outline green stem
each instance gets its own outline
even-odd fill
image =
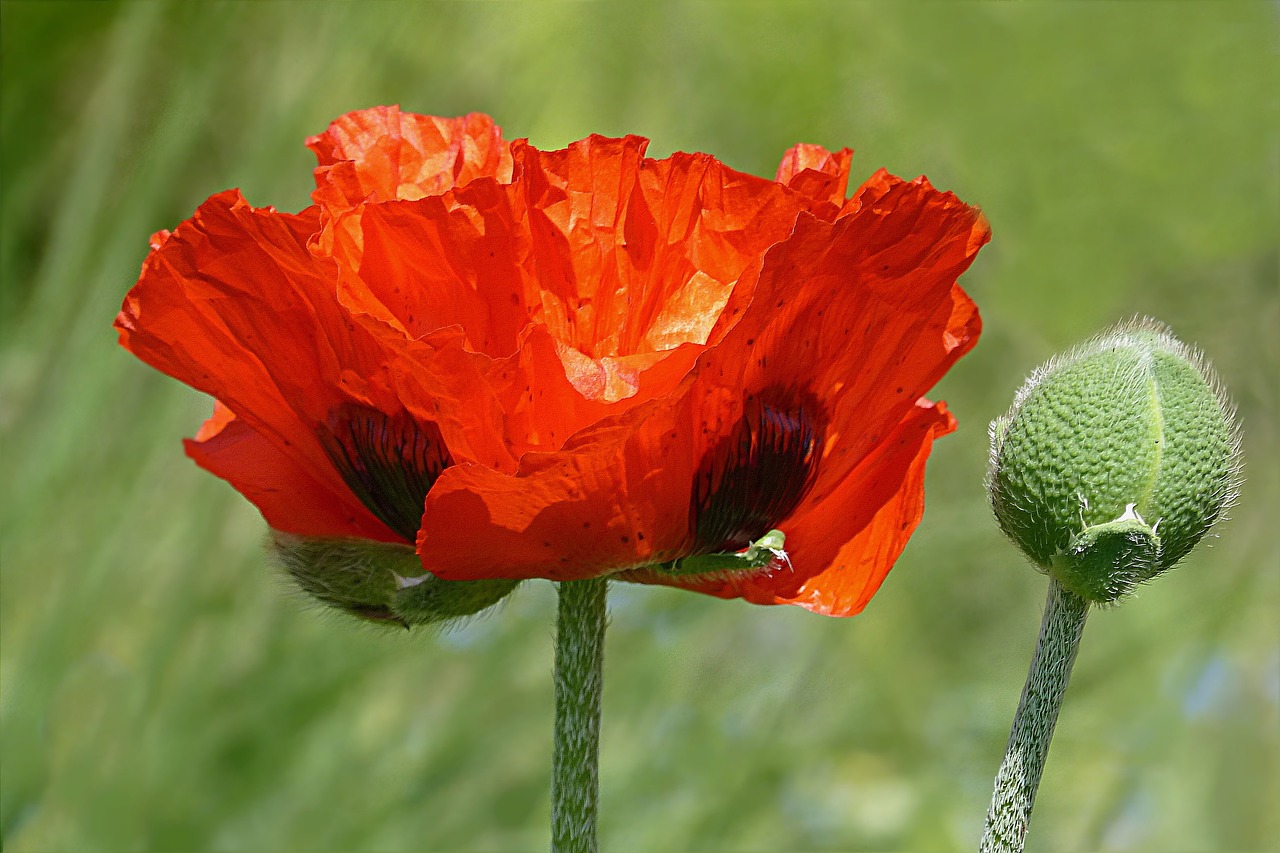
[[[980,853],[1017,853],[1023,849],[1031,812],[1054,730],[1086,620],[1089,602],[1064,588],[1051,577],[1038,643],[1012,727],[1004,759],[996,776],[993,796],[980,846]]]
[[[606,616],[606,579],[594,579],[559,582],[555,666],[555,711],[552,789],[552,853],[594,853],[597,849],[598,753],[601,710],[603,647]]]

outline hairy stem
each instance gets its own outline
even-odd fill
[[[1012,727],[1005,755],[995,780],[994,790],[979,853],[1017,853],[1023,849],[1031,812],[1054,730],[1084,627],[1089,606],[1086,600],[1067,590],[1051,577],[1038,643]]]
[[[555,664],[555,712],[552,790],[552,853],[594,853],[597,849],[598,754],[601,711],[603,649],[606,614],[606,579],[594,579],[559,582]]]

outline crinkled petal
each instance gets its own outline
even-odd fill
[[[290,455],[285,453],[272,441],[259,434],[220,403],[216,403],[214,413],[193,439],[184,441],[187,454],[203,468],[228,482],[258,508],[269,525],[276,530],[300,535],[332,537],[359,537],[378,540],[392,540],[385,526],[372,517],[344,486],[338,492]]]
[[[921,401],[894,431],[840,483],[828,497],[786,524],[786,547],[790,565],[776,561],[768,571],[736,578],[720,576],[701,583],[649,570],[622,573],[620,580],[673,586],[726,598],[740,597],[757,604],[795,604],[828,616],[851,616],[861,611],[878,589],[920,521],[924,504],[924,469],[934,439],[952,431],[956,423],[943,406]],[[825,567],[814,574],[811,567]]]
[[[255,430],[281,447],[292,447],[300,463],[311,470],[327,468],[321,449],[304,423],[321,419],[328,402],[323,388],[336,388],[344,365],[366,374],[374,367],[358,357],[326,292],[335,276],[331,263],[312,256],[304,244],[318,222],[314,208],[296,216],[250,207],[236,190],[212,196],[147,258],[139,282],[129,293],[116,322],[122,345],[152,366],[222,401]]]
[[[213,196],[150,254],[116,321],[122,345],[154,367],[220,400],[255,434],[270,443],[334,495],[348,494],[345,516],[356,519],[348,533],[392,540],[392,531],[369,534],[380,525],[348,490],[317,436],[317,429],[345,402],[385,408],[391,404],[389,387],[376,387],[390,355],[344,311],[333,297],[336,271],[332,260],[312,255],[305,244],[319,222],[315,207],[295,216],[250,207],[236,190]],[[297,533],[332,534],[331,525],[322,524],[323,531],[292,530]]]
[[[516,142],[517,179],[510,186],[480,179],[443,197],[365,206],[360,214],[361,239],[334,250],[342,272],[341,299],[350,311],[379,319],[391,338],[417,338],[443,326],[462,327],[468,348],[492,357],[496,393],[508,404],[508,438],[517,450],[547,449],[600,418],[666,393],[682,378],[707,340],[733,288],[756,275],[767,248],[788,235],[807,200],[775,183],[732,172],[706,155],[679,155],[660,161],[643,159],[644,139],[593,137],[563,151],[546,153]],[[559,366],[545,358],[552,347]]]
[[[750,307],[725,340],[699,360],[700,381],[725,389],[743,389],[743,395],[777,392],[819,401],[826,424],[826,449],[810,499],[819,500],[893,429],[907,412],[976,341],[981,327],[976,307],[956,283],[990,233],[979,211],[921,181],[898,181],[882,203],[828,223],[803,214],[792,236],[769,251]],[[741,416],[741,400],[722,413],[730,424]]]
[[[367,206],[361,215],[362,245],[354,254],[340,249],[336,255],[344,275],[342,286],[345,303],[378,318],[408,338],[418,338],[444,327],[457,326],[464,330],[469,348],[494,357],[506,357],[517,349],[519,334],[528,322],[527,302],[538,286],[523,269],[528,243],[505,190],[492,181],[480,181],[447,198],[433,197],[411,202],[395,202]]]
[[[454,119],[401,112],[395,105],[351,112],[333,122],[325,132],[307,139],[307,144],[317,155],[315,202],[327,213],[311,243],[321,254],[358,254],[361,240],[361,213],[365,203],[439,196],[456,187],[464,186],[481,177],[506,182],[512,178],[511,144],[502,138],[501,129],[486,115],[474,113]]]
[[[343,260],[343,266],[358,270],[369,293],[384,305],[389,319],[414,336],[454,322],[466,328],[473,348],[500,358],[511,354],[525,322],[543,323],[557,339],[592,358],[668,350],[686,342],[704,343],[739,276],[759,262],[769,246],[788,235],[805,200],[772,182],[730,171],[708,155],[676,155],[661,162],[642,158],[646,139],[592,137],[560,152],[540,152],[518,141],[514,146],[519,178],[512,185],[479,182],[435,200],[370,206],[362,212],[363,244]]]
[[[780,163],[775,180],[811,198],[814,203],[809,211],[822,218],[831,218],[844,205],[853,153],[852,149],[845,148],[833,153],[818,145],[800,143],[788,150]]]
[[[558,452],[528,455],[514,475],[471,466],[447,472],[429,495],[418,547],[426,568],[445,577],[586,577],[666,561],[689,553],[692,530],[690,495],[699,463],[742,417],[749,396],[815,400],[826,427],[826,448],[811,493],[779,526],[785,531],[838,492],[847,504],[851,472],[880,454],[920,397],[976,340],[980,326],[973,304],[954,283],[985,239],[986,226],[979,213],[921,182],[900,182],[889,202],[832,223],[802,215],[791,237],[768,253],[752,305],[719,345],[702,353],[694,370],[673,393],[571,437]],[[794,562],[801,583],[829,569],[821,556]]]
[[[705,343],[739,278],[757,266],[767,248],[787,235],[808,200],[770,181],[735,172],[708,155],[676,154],[660,161],[642,157],[647,140],[636,137],[613,139],[592,136],[561,151],[541,152],[519,143],[513,147],[521,177],[511,191],[522,193],[532,238],[531,276],[538,284],[538,302],[530,306],[533,318],[547,325],[555,337],[590,357],[616,356],[671,348],[682,342]]]
[[[674,403],[666,398],[649,402],[583,431],[558,451],[526,454],[516,475],[477,465],[459,465],[445,471],[428,495],[417,547],[425,568],[445,579],[476,579],[488,577],[578,579],[661,560],[677,552],[686,536],[689,485],[670,475],[691,470],[696,461],[688,423],[691,415],[689,394],[681,394]]]
[[[389,385],[396,401],[418,421],[430,421],[438,426],[453,458],[458,461],[475,461],[499,470],[514,470],[518,461],[506,439],[501,401],[488,380],[491,359],[469,351],[465,345],[465,335],[459,327],[449,327],[411,341],[401,342],[397,355],[388,365]],[[357,321],[372,329],[378,329],[377,322],[365,317],[357,317]]]
[[[526,453],[558,448],[574,433],[611,416],[671,392],[689,372],[704,347],[685,343],[673,350],[613,358],[591,359],[555,341],[544,325],[529,326],[516,353],[511,358],[493,361],[489,368],[489,382],[502,401],[506,435],[511,452],[518,458]],[[610,384],[626,387],[624,392],[609,394]]]
[[[306,143],[317,156],[315,201],[334,215],[367,200],[384,201],[440,195],[456,186],[462,186],[481,176],[509,182],[512,169],[510,144],[502,138],[501,130],[488,115],[474,113],[456,118],[443,118],[402,112],[398,106],[385,106],[351,112],[334,121],[325,132],[309,138]]]

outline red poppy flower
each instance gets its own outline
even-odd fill
[[[978,338],[977,309],[955,283],[990,234],[980,213],[922,179],[906,182],[880,171],[846,200],[850,154],[801,144],[787,153],[774,181],[737,173],[706,154],[645,158],[646,139],[591,137],[556,152],[506,140],[485,115],[443,120],[379,108],[346,115],[308,143],[319,157],[313,206],[295,215],[249,206],[235,190],[215,195],[172,233],[161,232],[116,322],[122,344],[149,364],[217,398],[214,415],[186,447],[197,463],[227,480],[258,507],[272,528],[301,538],[415,543],[423,569],[443,581],[610,576],[840,615],[857,613],[875,591],[921,517],[923,468],[933,439],[955,428],[949,412],[921,397]],[[755,571],[686,576],[673,569],[690,556],[739,552],[774,528],[784,532],[787,556]]]

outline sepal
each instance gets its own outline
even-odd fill
[[[415,626],[439,626],[477,614],[498,603],[518,585],[518,581],[503,579],[468,581],[446,581],[423,571],[418,557],[411,546],[362,539],[304,537],[272,530],[267,545],[270,558],[306,593],[324,605],[367,621],[409,628]]]
[[[785,536],[782,531],[773,529],[741,551],[729,553],[715,553],[689,556],[651,567],[656,571],[680,577],[717,576],[727,573],[749,573],[767,569],[777,562],[790,567],[790,560],[785,549]]]

